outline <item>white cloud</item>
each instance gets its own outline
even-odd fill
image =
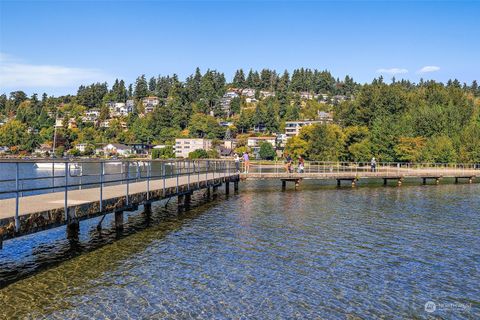
[[[377,70],[377,73],[386,74],[394,75],[397,74],[404,74],[408,73],[408,70],[403,68],[382,68]]]
[[[435,72],[440,70],[440,67],[436,66],[425,66],[423,67],[419,70],[416,72],[420,74],[426,73]]]
[[[50,88],[55,87],[67,87],[74,86],[85,83],[100,81],[106,81],[109,77],[101,71],[96,69],[80,68],[70,67],[55,65],[36,65],[27,63],[20,61],[9,55],[0,52],[0,87],[5,87],[19,89],[34,87]]]

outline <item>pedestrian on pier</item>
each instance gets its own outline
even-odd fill
[[[298,173],[304,173],[304,159],[300,156],[299,155],[298,164]]]
[[[238,154],[236,152],[234,156],[235,165],[237,173],[240,173],[240,158]]]
[[[243,172],[248,174],[250,165],[248,152],[245,151],[243,154],[243,158],[245,166],[245,172]]]
[[[285,168],[287,173],[292,173],[292,161],[293,161],[291,157],[289,156],[291,155],[285,154]]]
[[[372,157],[371,162],[371,170],[372,172],[376,172],[376,167],[377,163],[375,157]]]

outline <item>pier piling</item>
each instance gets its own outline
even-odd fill
[[[123,211],[116,211],[115,214],[115,228],[118,230],[123,230],[124,226],[124,215]]]

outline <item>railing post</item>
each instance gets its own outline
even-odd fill
[[[52,192],[55,192],[55,163],[56,162],[52,161]]]
[[[151,198],[149,196],[150,190],[150,182],[151,172],[151,168],[152,162],[150,161],[148,162],[147,171],[147,193],[146,197],[147,201]]]
[[[64,198],[64,209],[65,217],[65,221],[67,224],[69,220],[68,209],[68,185],[69,167],[69,163],[67,162],[65,162],[65,179]]]
[[[129,161],[127,161],[126,164],[126,206],[129,206]]]
[[[190,161],[187,162],[188,166],[187,169],[188,175],[187,180],[188,186],[187,184],[187,189],[190,190],[190,173],[191,175],[190,168]]]
[[[178,166],[179,168],[178,163],[180,162],[176,162],[175,168],[176,172],[176,191],[177,195],[179,191],[179,173]]]
[[[15,219],[15,232],[17,232],[17,234],[20,230],[19,211],[19,164],[20,163],[16,162],[16,192]],[[1,243],[1,238],[0,241]]]
[[[103,212],[103,187],[105,170],[104,167],[105,164],[102,160],[101,164],[100,173],[100,204],[99,206],[100,212]]]
[[[162,162],[162,170],[161,170],[163,178],[163,197],[167,196],[166,195],[166,175],[165,162]]]

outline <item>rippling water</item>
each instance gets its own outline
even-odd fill
[[[331,319],[418,318],[475,319],[480,317],[480,231],[480,185],[403,186],[399,188],[372,186],[339,189],[305,182],[299,191],[280,192],[280,182],[241,183],[239,195],[221,196],[207,203],[200,193],[195,199],[195,208],[177,215],[173,203],[168,210],[158,205],[150,219],[139,213],[130,214],[124,236],[107,230],[100,235],[95,230],[96,220],[82,222],[80,243],[70,243],[65,240],[63,228],[5,242],[0,255],[0,276],[4,281],[36,271],[34,275],[0,289],[0,318],[151,319],[167,318],[242,319],[271,319],[312,318]],[[432,314],[425,311],[426,301],[435,301],[437,308]],[[11,272],[22,266],[23,274]]]

